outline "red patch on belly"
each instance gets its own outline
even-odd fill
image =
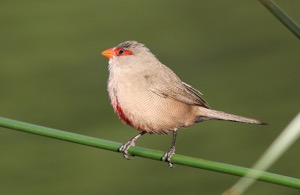
[[[138,130],[142,130],[141,129],[139,126],[135,126],[131,120],[127,117],[122,108],[120,105],[119,101],[118,101],[117,97],[115,97],[111,99],[111,102],[115,112],[118,116],[119,119],[124,123],[133,127]]]
[[[131,122],[125,114],[121,107],[120,106],[118,100],[117,103],[115,107],[115,111],[117,114],[120,120],[126,124],[131,125],[129,126],[133,126],[132,122]]]

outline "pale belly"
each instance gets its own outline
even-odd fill
[[[176,129],[194,124],[195,118],[196,106],[188,105],[178,101],[171,99],[162,97],[156,94],[149,90],[145,89],[136,89],[133,87],[128,86],[120,88],[114,90],[116,91],[111,91],[110,95],[113,107],[121,120],[139,130],[144,131],[151,133],[163,134],[168,133]]]

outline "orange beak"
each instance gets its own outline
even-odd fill
[[[113,48],[109,48],[111,49],[108,49],[102,52],[101,54],[106,57],[109,58],[113,58],[113,54],[114,54]]]

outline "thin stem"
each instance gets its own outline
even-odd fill
[[[300,113],[298,113],[298,114],[293,120],[282,132],[275,140],[259,159],[248,173],[242,178],[224,194],[231,194],[238,195],[242,194],[255,182],[255,178],[258,178],[261,173],[269,168],[284,152],[288,150],[291,145],[299,138],[300,134]]]
[[[291,18],[276,4],[271,0],[260,0],[261,3],[276,17],[287,27],[290,31],[300,39],[300,26]]]
[[[5,118],[0,117],[0,126],[16,130],[39,135],[53,138],[71,142],[93,147],[100,148],[111,151],[118,152],[118,149],[121,145],[121,143],[111,141],[87,136],[68,132],[45,127],[27,123]],[[175,154],[172,158],[172,162],[176,164],[218,172],[233,175],[239,176],[243,176],[250,170],[247,168],[206,160]],[[267,172],[263,172],[258,179],[258,180],[266,182],[294,188],[300,189],[300,179],[285,176]],[[165,152],[139,147],[131,147],[128,152],[133,155],[160,161]]]

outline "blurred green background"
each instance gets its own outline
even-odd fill
[[[212,160],[250,167],[256,160],[299,111],[300,105],[300,57],[299,40],[291,33],[257,1],[157,1],[94,1],[56,1],[19,1],[0,1],[1,40],[0,49],[0,87],[1,91],[0,116],[119,142],[125,142],[138,132],[121,123],[114,114],[109,102],[106,87],[108,73],[107,68],[108,60],[99,53],[126,40],[136,40],[147,45],[160,60],[171,68],[185,81],[201,91],[212,108],[264,120],[271,124],[267,127],[216,121],[209,121],[180,131],[177,146],[177,153]],[[164,163],[138,158],[127,162],[120,154],[6,129],[0,127],[0,194],[163,194],[219,194],[236,182],[239,177],[179,166],[172,170]],[[298,140],[269,171],[300,178],[299,160],[300,144]],[[246,194],[299,194],[299,190],[258,182]],[[146,135],[136,143],[140,146],[166,151],[171,143],[171,136],[155,136]],[[275,1],[296,20],[300,22],[299,1],[289,1],[279,0]]]

